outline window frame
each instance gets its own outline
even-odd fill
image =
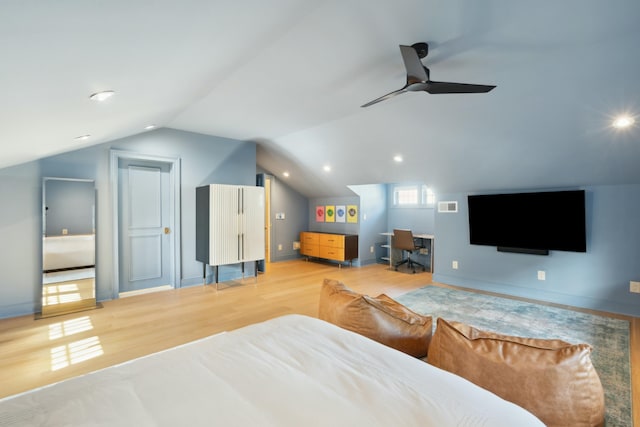
[[[392,207],[397,208],[417,208],[434,207],[436,202],[435,194],[432,189],[425,184],[393,184],[392,191]],[[409,195],[410,200],[406,202],[406,193],[404,198],[401,193],[405,193],[410,192],[414,192],[413,196]]]

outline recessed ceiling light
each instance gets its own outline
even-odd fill
[[[155,124],[151,124],[144,127],[146,128],[143,129],[147,130],[150,130],[156,128],[156,125]]]
[[[291,175],[289,173],[288,171],[284,171],[282,175],[287,178]]]
[[[80,141],[84,141],[90,138],[92,136],[88,134],[84,135],[82,135],[75,138],[73,139]]]
[[[324,171],[326,172],[330,172],[331,170],[331,166],[329,165],[325,165],[323,168]]]
[[[398,155],[394,156],[393,160],[398,163],[401,163],[403,161],[403,157],[401,155]]]
[[[103,91],[92,94],[89,98],[92,100],[100,102],[104,101],[114,95],[116,93],[112,90],[106,90],[108,91]]]
[[[620,129],[627,128],[631,126],[635,123],[635,119],[632,117],[627,115],[623,115],[618,117],[612,122],[612,126],[618,129]]]

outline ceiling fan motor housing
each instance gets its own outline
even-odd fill
[[[420,59],[427,57],[429,48],[427,43],[423,42],[419,42],[412,45],[412,46],[416,51]]]

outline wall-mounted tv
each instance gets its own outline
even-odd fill
[[[470,244],[495,246],[501,251],[529,253],[546,255],[551,250],[586,252],[585,190],[575,190],[573,191],[561,191],[473,195],[468,195],[468,204]]]

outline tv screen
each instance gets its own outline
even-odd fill
[[[472,195],[468,196],[470,244],[497,246],[500,251],[512,249],[519,253],[519,249],[543,251],[554,250],[582,252],[586,252],[585,190],[565,191]]]

